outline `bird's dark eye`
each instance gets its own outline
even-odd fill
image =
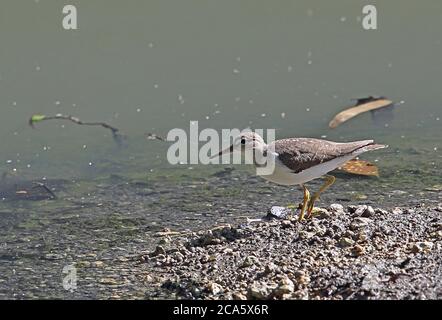
[[[241,140],[241,144],[243,145],[247,142],[246,141],[243,137]]]

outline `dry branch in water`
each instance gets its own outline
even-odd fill
[[[67,120],[79,125],[94,126],[100,126],[107,129],[111,130],[114,141],[119,145],[121,145],[125,137],[124,135],[120,133],[119,129],[104,122],[86,122],[82,121],[78,118],[73,116],[60,114],[57,114],[54,116],[37,115],[32,116],[29,120],[29,124],[33,129],[35,123],[47,120]]]

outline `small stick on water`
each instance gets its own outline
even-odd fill
[[[146,139],[149,140],[154,140],[167,141],[166,139],[156,134],[152,133],[146,133],[145,136]]]
[[[96,126],[101,126],[107,129],[111,130],[113,139],[117,144],[121,144],[124,137],[119,131],[119,129],[104,122],[86,122],[82,121],[78,118],[73,116],[60,114],[56,114],[55,116],[33,115],[29,120],[29,125],[33,128],[35,128],[34,124],[46,120],[55,120],[53,119],[62,120],[67,120],[79,125]]]
[[[57,197],[54,192],[43,183],[39,182],[35,182],[34,181],[35,185],[33,188],[41,187],[42,188],[48,193],[50,194],[52,199],[56,199]]]

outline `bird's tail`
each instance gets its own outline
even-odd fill
[[[354,152],[355,154],[359,154],[370,151],[386,148],[388,147],[388,145],[372,143],[371,143],[355,150]]]

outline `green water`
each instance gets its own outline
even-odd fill
[[[3,186],[44,179],[58,197],[53,200],[32,201],[5,199],[0,203],[1,259],[4,272],[10,275],[10,283],[0,282],[0,296],[45,296],[45,289],[27,295],[28,274],[23,268],[34,263],[53,270],[56,276],[47,280],[64,296],[59,284],[59,269],[82,252],[105,252],[109,246],[130,244],[134,252],[153,245],[145,238],[165,227],[176,229],[198,229],[218,223],[244,221],[243,216],[259,217],[272,205],[299,201],[299,190],[271,185],[253,177],[253,171],[237,166],[232,174],[218,175],[224,166],[183,165],[173,166],[167,163],[166,154],[168,145],[159,141],[148,141],[143,137],[148,131],[164,135],[173,127],[188,130],[191,119],[199,121],[199,128],[276,128],[276,138],[299,136],[324,137],[331,140],[344,141],[372,138],[391,147],[363,156],[379,166],[380,178],[341,177],[332,192],[323,198],[324,203],[342,201],[387,206],[415,205],[421,202],[441,202],[441,193],[427,189],[441,184],[442,52],[442,5],[440,1],[371,1],[378,9],[378,30],[367,31],[361,27],[362,7],[367,1],[357,0],[323,1],[82,1],[70,1],[78,10],[78,31],[62,29],[62,3],[54,0],[25,1],[3,0],[0,4],[0,170]],[[328,128],[328,123],[337,112],[352,104],[350,99],[369,95],[384,95],[398,103],[388,123],[376,124],[369,114],[362,115],[335,129]],[[127,145],[122,148],[114,144],[109,131],[102,128],[81,126],[61,121],[42,122],[32,129],[26,123],[32,114],[58,114],[70,114],[86,121],[104,121],[119,128],[127,137]],[[58,265],[41,263],[41,257],[54,252],[63,255]]]

